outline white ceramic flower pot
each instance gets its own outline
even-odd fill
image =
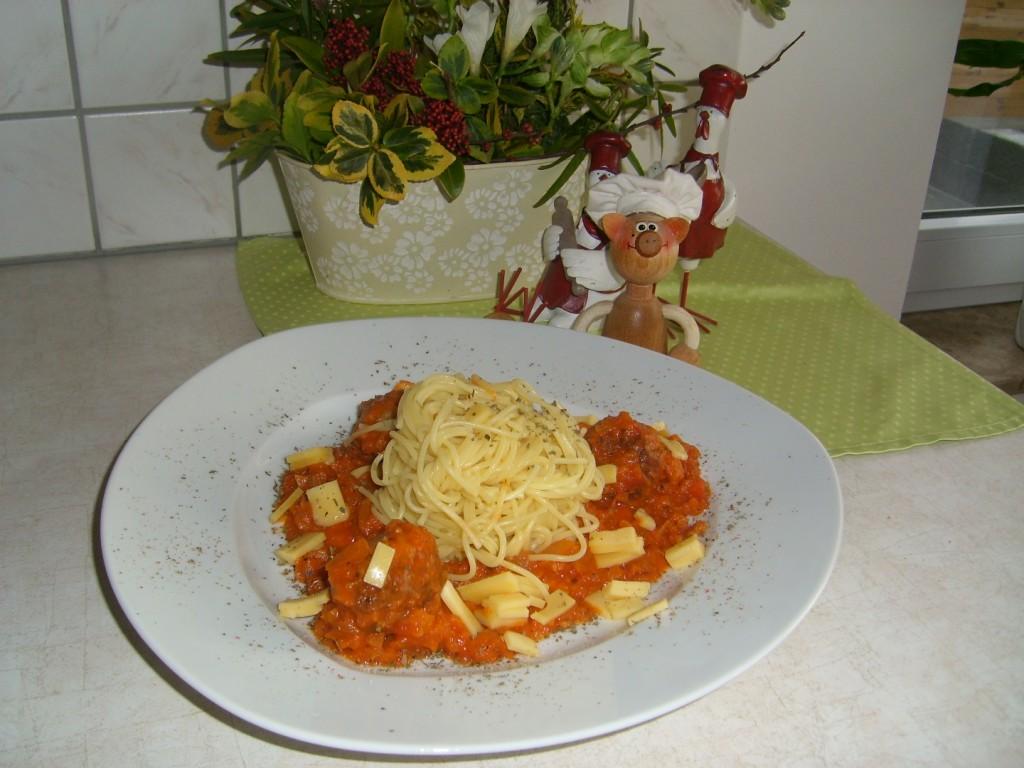
[[[278,159],[318,289],[333,297],[350,302],[394,304],[451,302],[495,297],[498,272],[523,267],[518,286],[534,285],[543,270],[540,242],[543,230],[551,223],[552,204],[533,208],[565,166],[541,170],[551,159],[467,166],[464,192],[453,202],[446,201],[433,182],[411,184],[405,199],[396,205],[385,205],[376,228],[364,225],[358,215],[358,185],[323,180],[304,164],[279,154]],[[585,162],[559,192],[569,200],[570,211],[579,212],[585,181]]]

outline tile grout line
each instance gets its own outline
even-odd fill
[[[97,204],[82,102],[79,73],[70,15],[69,0],[61,0],[61,8],[72,93],[74,107],[73,112],[78,129],[87,200],[93,237],[94,251],[98,252],[102,250],[102,240],[100,230]]]
[[[233,197],[233,211],[235,223],[235,236],[240,239],[243,235],[243,229],[241,207],[241,196],[240,181],[237,163],[231,163],[230,168]],[[223,50],[228,50],[229,46],[226,0],[218,0],[221,42]],[[230,71],[227,65],[221,64],[222,69],[225,98],[230,98],[231,92]]]
[[[187,109],[193,111],[196,107],[196,101],[175,101],[173,102],[155,102],[140,104],[129,104],[94,107],[83,107],[64,109],[41,110],[22,112],[12,112],[0,114],[0,122],[10,122],[29,119],[36,119],[73,116],[110,116],[126,114],[162,113]]]

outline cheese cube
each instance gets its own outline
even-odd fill
[[[503,636],[506,646],[510,651],[524,655],[535,657],[540,655],[539,647],[535,641],[523,634],[511,631],[506,631]]]
[[[604,586],[603,591],[607,598],[611,599],[632,598],[644,598],[649,594],[651,583],[643,581],[630,581],[614,579]]]
[[[596,555],[604,553],[636,549],[638,540],[642,551],[642,541],[633,527],[626,526],[620,529],[608,531],[602,530],[590,534],[588,541],[589,550]]]
[[[285,458],[290,470],[297,470],[320,463],[327,464],[333,463],[334,459],[333,449],[328,446],[320,446],[293,453]]]
[[[474,637],[481,631],[483,627],[464,602],[456,589],[450,581],[446,581],[441,591],[441,599],[448,608],[464,625],[469,632],[470,636]]]
[[[668,603],[666,599],[662,599],[626,617],[627,623],[631,626],[664,610],[668,607]]]
[[[500,594],[492,595],[484,599],[481,610],[473,612],[477,618],[486,628],[497,629],[517,625],[522,623],[529,618],[529,597],[516,593],[513,594]]]
[[[656,522],[650,514],[643,509],[637,509],[634,515],[634,517],[640,527],[649,531],[654,531],[657,526]]]
[[[643,599],[638,597],[632,597],[616,599],[609,599],[602,589],[586,597],[585,602],[594,609],[597,614],[603,618],[615,620],[624,619],[642,609],[644,605]]]
[[[694,564],[703,558],[705,553],[705,547],[697,535],[692,535],[665,551],[666,560],[673,569],[680,570]]]
[[[641,538],[639,549],[623,550],[595,555],[595,563],[598,568],[607,568],[625,564],[639,557],[644,554],[643,541]]]
[[[599,590],[585,597],[584,602],[589,606],[602,618],[610,619],[611,617],[607,604],[608,600],[602,591]]]
[[[347,520],[349,516],[349,510],[344,500],[337,480],[332,480],[326,483],[307,489],[305,494],[311,505],[313,520],[320,526],[327,527]]]
[[[606,484],[611,484],[617,482],[617,466],[613,464],[604,464],[597,467],[598,472],[601,474]]]
[[[490,595],[481,602],[485,611],[500,619],[512,618],[519,619],[528,618],[530,605],[532,598],[518,593]]]
[[[304,493],[302,489],[297,487],[293,492],[276,507],[272,512],[269,519],[272,524],[276,524],[282,520],[290,508],[301,498]]]
[[[563,590],[557,590],[551,593],[546,604],[542,609],[531,614],[531,618],[541,624],[546,625],[558,618],[568,611],[574,606],[576,602],[574,598]]]
[[[674,457],[680,460],[685,461],[688,455],[684,446],[676,440],[665,437],[660,437],[661,442],[670,452]]]
[[[393,548],[382,542],[377,542],[370,561],[364,574],[363,581],[368,584],[380,588],[384,586],[395,552]]]
[[[317,615],[330,598],[330,593],[328,589],[323,589],[318,592],[301,597],[282,601],[278,603],[278,612],[281,617],[286,619],[305,618]]]
[[[519,574],[515,574],[516,579],[518,586],[518,591],[524,594],[539,598],[545,601],[549,598],[549,591],[547,585],[537,577],[529,577]]]
[[[475,603],[481,603],[490,595],[514,593],[520,592],[520,581],[516,574],[509,571],[504,571],[492,576],[473,582],[458,587],[459,593],[464,600]]]
[[[301,557],[322,547],[326,541],[324,532],[316,531],[299,535],[276,550],[277,557],[284,563],[293,564]]]

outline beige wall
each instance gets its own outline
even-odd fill
[[[748,73],[769,59],[800,30],[808,33],[773,70],[752,85],[747,99],[735,110],[726,168],[739,188],[741,217],[827,273],[852,279],[871,300],[892,316],[898,316],[904,301],[964,0],[794,0],[787,21],[768,31],[748,16],[741,19],[740,70]]]

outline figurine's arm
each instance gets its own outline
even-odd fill
[[[662,309],[663,317],[667,320],[674,322],[682,328],[683,334],[683,344],[695,353],[698,348],[700,340],[700,330],[696,321],[690,313],[681,307],[669,304],[663,304]]]
[[[563,229],[560,225],[552,224],[547,227],[542,234],[542,255],[545,262],[550,262],[560,257],[561,250],[560,241],[563,233]]]
[[[560,251],[567,276],[576,284],[590,290],[605,292],[615,291],[623,288],[624,280],[615,269],[605,249],[593,250],[571,248]]]
[[[572,330],[587,332],[591,325],[607,316],[611,311],[613,305],[613,301],[603,301],[597,303],[586,309],[577,317],[572,326]]]
[[[720,229],[726,229],[732,224],[736,217],[737,209],[737,198],[735,186],[728,177],[723,176],[724,194],[724,199],[711,221],[713,226]]]

